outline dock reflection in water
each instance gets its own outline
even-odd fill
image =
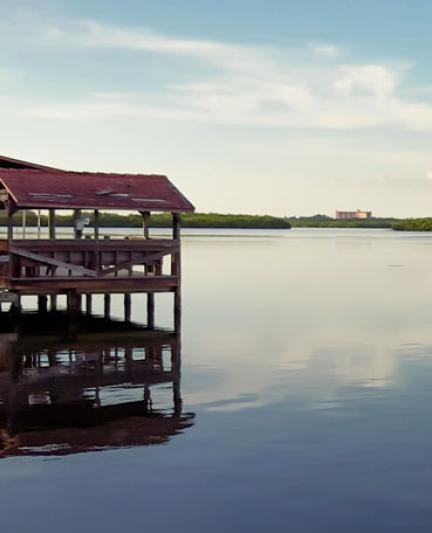
[[[119,328],[119,323],[108,323],[88,318],[83,331],[58,337],[39,335],[34,333],[36,317],[24,317],[25,324],[20,333],[0,333],[0,457],[20,455],[62,455],[132,446],[139,446],[164,443],[193,424],[193,413],[183,413],[180,389],[180,338],[164,331],[148,331],[137,328]],[[104,332],[97,332],[97,326],[103,323]],[[159,401],[154,401],[154,391]]]

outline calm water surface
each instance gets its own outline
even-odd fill
[[[1,509],[2,531],[43,533],[87,531],[220,532],[430,532],[432,527],[432,235],[404,234],[381,230],[296,230],[287,231],[188,231],[183,244],[183,328],[181,342],[181,379],[182,415],[179,410],[176,358],[164,342],[147,349],[141,341],[111,340],[115,333],[81,347],[41,346],[42,359],[24,362],[35,347],[21,347],[27,381],[45,366],[49,351],[54,352],[65,376],[78,372],[82,381],[97,374],[97,363],[90,372],[91,355],[101,350],[109,372],[126,372],[126,377],[99,382],[97,389],[84,383],[85,405],[103,414],[85,432],[70,429],[77,410],[49,411],[52,400],[41,392],[24,392],[29,408],[44,409],[55,417],[56,433],[38,426],[30,413],[21,425],[29,430],[28,444],[19,455],[5,453],[0,461]],[[158,325],[170,325],[171,301],[166,295],[156,297]],[[133,320],[144,321],[145,297],[133,296]],[[121,298],[113,298],[114,313],[121,318]],[[143,420],[141,402],[153,413]],[[102,308],[101,300],[94,305],[96,312]]]

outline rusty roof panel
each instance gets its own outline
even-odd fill
[[[146,211],[189,212],[194,210],[193,206],[164,175],[143,175],[56,171],[51,171],[28,169],[0,169],[0,180],[14,199],[19,208],[56,208],[69,209],[73,208],[96,209],[131,210]]]

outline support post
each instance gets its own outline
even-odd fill
[[[48,359],[48,363],[50,367],[55,366],[57,361],[56,360],[56,351],[51,349],[52,350],[48,350],[47,355]]]
[[[47,313],[48,309],[48,296],[46,295],[38,295],[38,312],[41,313]]]
[[[73,216],[74,224],[74,235],[75,239],[81,239],[83,231],[81,228],[81,209],[75,209],[74,212],[74,218]]]
[[[48,211],[48,221],[49,239],[54,239],[56,238],[55,219],[55,209],[51,207]]]
[[[16,205],[12,198],[11,198],[8,194],[7,199],[3,200],[7,216],[7,239],[9,242],[13,240],[14,235],[13,234],[13,216],[17,209]]]
[[[92,314],[92,295],[91,293],[87,293],[86,296],[86,312],[87,316],[91,316]]]
[[[96,209],[94,211],[94,236],[95,240],[98,240],[99,238],[99,211],[100,210]]]
[[[50,310],[53,311],[57,311],[57,295],[55,294],[51,294],[50,297]]]
[[[172,224],[173,236],[173,240],[177,240],[181,237],[180,236],[181,218],[179,213],[172,213]]]
[[[133,362],[133,348],[129,347],[125,347],[124,354],[125,359],[126,363],[129,363]]]
[[[76,291],[69,291],[67,294],[67,309],[69,314],[75,315],[81,312],[81,294]]]
[[[149,239],[150,237],[150,212],[142,212],[143,220],[143,225],[144,237],[145,239]]]
[[[171,259],[171,276],[177,276],[177,286],[174,290],[174,329],[177,334],[180,334],[181,324],[181,263],[180,246],[178,252],[172,254]],[[181,218],[179,213],[173,213],[173,240],[180,241]]]
[[[130,322],[131,318],[131,294],[129,293],[125,293],[124,296],[124,318],[125,322]]]
[[[180,285],[181,264],[180,257],[180,246],[178,252],[171,254],[171,276],[178,276],[178,284]],[[173,240],[180,241],[180,223],[181,225],[180,215],[177,213],[173,213]]]
[[[109,293],[105,293],[104,296],[104,317],[105,319],[109,319],[110,317],[111,299],[111,295]]]
[[[16,297],[16,299],[12,302],[11,306],[10,311],[12,315],[16,315],[20,313],[21,313],[22,310],[21,295],[17,294]]]
[[[26,209],[22,210],[22,239],[25,239],[26,237]]]
[[[37,214],[37,238],[40,239],[41,237],[41,211],[42,210],[38,209]]]
[[[174,291],[174,330],[176,334],[180,334],[181,326],[181,290],[179,285]]]
[[[8,205],[7,212],[7,240],[12,242],[13,238],[13,211]]]
[[[154,315],[155,313],[155,306],[154,293],[150,292],[148,293],[147,294],[147,325],[149,329],[154,329],[155,325]]]

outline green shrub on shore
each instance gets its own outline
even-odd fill
[[[394,218],[382,218],[360,219],[339,220],[323,215],[315,215],[308,217],[291,217],[287,219],[293,227],[320,228],[373,228],[380,229],[391,228],[394,223],[398,220]]]
[[[395,223],[391,226],[393,230],[400,231],[432,231],[432,218],[412,218],[408,219],[402,220]]]
[[[255,229],[290,229],[291,225],[288,220],[284,218],[266,215],[227,214],[207,213],[191,213],[182,215],[182,226],[188,228],[223,228],[227,229],[232,228]],[[142,216],[137,213],[126,214],[101,212],[99,218],[99,223],[100,227],[134,228],[142,227],[143,221]],[[152,214],[150,221],[151,227],[171,228],[172,222],[171,214],[167,213],[161,214]],[[66,215],[56,214],[56,225],[59,227],[68,227],[73,225],[72,215]],[[37,225],[37,218],[34,212],[28,211],[26,217],[26,223],[29,227]],[[17,226],[21,224],[21,213],[17,213],[14,217],[14,222]],[[90,225],[93,225],[93,212],[83,212],[83,216],[88,216],[90,220]],[[44,214],[41,218],[41,225],[47,226],[47,218]],[[4,216],[0,218],[0,224],[4,225],[7,222]]]
[[[188,228],[251,229],[276,229],[305,228],[373,228],[382,229],[389,228],[399,231],[432,231],[432,218],[412,218],[408,219],[382,218],[338,220],[322,214],[306,217],[276,217],[268,215],[227,214],[209,213],[190,213],[182,215],[182,226]],[[100,212],[99,223],[101,227],[136,228],[142,227],[143,220],[141,215],[137,213],[114,213]],[[170,213],[151,214],[151,227],[170,228],[172,223]],[[69,227],[73,225],[72,214],[61,214],[57,212],[56,217],[56,226],[61,227]],[[27,210],[26,219],[26,226],[31,227],[37,226],[37,217],[35,212]],[[19,212],[14,215],[14,222],[16,226],[20,226],[22,221],[22,214]],[[90,226],[93,225],[93,212],[83,212],[83,216],[88,216],[90,220]],[[0,214],[0,225],[6,225],[6,218],[4,212]],[[41,226],[47,226],[47,216],[41,215]]]

